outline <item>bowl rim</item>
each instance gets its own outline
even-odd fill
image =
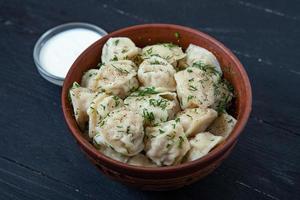
[[[247,122],[251,112],[252,102],[252,90],[248,76],[243,66],[235,55],[226,47],[220,42],[214,38],[198,30],[180,25],[156,23],[150,24],[143,24],[122,28],[112,32],[98,40],[85,50],[76,60],[71,67],[68,72],[63,86],[61,100],[65,120],[72,134],[80,145],[90,155],[98,161],[102,163],[136,173],[156,174],[165,173],[171,173],[186,170],[205,165],[205,163],[209,163],[215,158],[219,156],[232,146],[244,128]],[[68,101],[66,97],[67,97],[69,89],[66,83],[71,77],[72,72],[76,70],[76,67],[79,61],[83,59],[89,50],[95,48],[99,42],[119,34],[125,31],[133,31],[139,29],[151,28],[163,28],[170,27],[182,31],[189,32],[196,35],[199,35],[210,43],[214,43],[219,48],[236,64],[236,69],[241,75],[241,80],[244,84],[246,89],[244,95],[246,100],[244,108],[240,114],[240,118],[236,124],[229,138],[217,148],[213,150],[203,157],[199,159],[174,166],[154,167],[149,167],[135,166],[120,162],[106,156],[97,150],[82,134],[78,127],[73,126],[75,119],[67,108]]]

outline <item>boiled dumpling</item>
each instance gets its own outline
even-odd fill
[[[90,105],[87,112],[89,116],[89,137],[91,138],[95,136],[96,132],[96,126],[98,126],[107,115],[113,110],[122,106],[123,106],[123,100],[121,99],[117,96],[110,96],[104,93],[99,93],[93,100]]]
[[[84,75],[82,77],[81,82],[81,86],[84,87],[91,89],[95,91],[97,89],[98,85],[97,86],[98,82],[98,76],[99,70],[97,69],[91,69],[84,73]]]
[[[182,126],[187,137],[193,136],[197,133],[205,131],[208,126],[215,120],[218,114],[215,110],[207,108],[195,108],[191,109],[187,109],[177,114],[177,118]]]
[[[128,110],[123,107],[112,111],[103,119],[99,125],[96,130],[100,136],[96,136],[102,138],[103,143],[112,147],[116,151],[124,155],[128,156],[132,156],[137,154],[142,151],[144,146],[143,141],[144,134],[143,123],[143,118],[137,113],[133,111]]]
[[[80,85],[79,84],[75,82],[69,92],[73,108],[76,121],[81,130],[84,130],[85,128],[86,123],[88,122],[88,118],[87,109],[89,108],[90,104],[96,95],[96,93],[86,88],[80,87]]]
[[[124,98],[130,94],[131,90],[138,88],[139,84],[138,84],[136,68],[135,64],[131,61],[127,60],[121,61],[114,61],[107,63],[101,67],[96,75],[91,77],[90,81],[96,82],[96,84],[88,84],[89,88],[95,91],[106,92],[104,93],[120,96],[118,97]]]
[[[192,161],[200,158],[204,156],[212,149],[222,141],[222,137],[220,136],[216,136],[208,132],[201,132],[203,133],[198,133],[194,138],[189,141],[191,148],[186,157],[186,161]]]
[[[167,122],[162,123],[158,126],[154,127],[146,127],[146,138],[145,151],[147,156],[155,163],[159,166],[165,166],[176,165],[180,163],[183,158],[190,148],[190,146],[181,124],[176,122],[175,119]]]
[[[221,80],[223,81],[220,81],[214,85],[215,93],[216,99],[215,97],[215,102],[212,106],[212,108],[216,110],[220,113],[221,113],[225,112],[231,101],[234,96],[232,86],[225,80]]]
[[[151,91],[151,88],[145,88],[147,89],[136,91],[138,92],[133,93],[128,97],[124,100],[124,104],[128,109],[132,110],[136,110],[140,115],[144,117],[145,121],[144,121],[146,125],[153,125],[170,120],[170,119],[174,119],[175,114],[180,110],[179,104],[177,100],[176,93],[166,92],[155,94],[144,95],[144,91]],[[152,88],[152,92],[156,91]]]
[[[233,129],[236,123],[237,122],[235,118],[230,115],[226,113],[222,113],[211,125],[207,130],[215,135],[221,136],[225,139],[229,136]]]
[[[190,44],[187,49],[186,52],[186,56],[184,60],[182,60],[180,64],[182,68],[182,63],[183,65],[188,66],[193,66],[194,64],[199,65],[206,66],[210,66],[214,68],[217,72],[222,73],[220,65],[214,54],[207,50],[207,49],[197,46],[193,44]],[[182,62],[182,61],[186,63],[184,64]]]
[[[139,86],[137,78],[136,68],[135,64],[131,61],[127,61],[123,60],[125,61],[116,61],[110,62],[101,67],[99,70],[100,71],[99,76],[98,88],[101,90],[105,91],[106,93],[116,95],[122,98],[123,98],[129,95],[131,91],[135,89]]]
[[[176,83],[174,79],[174,75],[176,72],[172,65],[170,64],[164,59],[157,56],[153,56],[149,58],[144,60],[139,67],[138,72],[138,78],[142,86],[148,87],[152,86],[157,88],[158,90],[165,91],[175,91],[176,89]]]
[[[144,155],[140,153],[141,154],[138,154],[130,158],[127,163],[130,165],[145,167],[155,167],[156,165],[149,160],[149,158]]]
[[[226,107],[227,103],[231,101],[233,95],[225,83],[221,81],[219,74],[210,73],[196,67],[189,67],[186,69],[178,72],[174,75],[177,85],[177,92],[181,105],[182,109],[199,107],[204,108],[208,107],[219,110],[221,106],[222,107]]]
[[[94,91],[101,92],[106,92],[107,94],[111,94],[116,95],[122,98],[126,97],[130,92],[132,90],[138,88],[137,72],[137,68],[135,64],[131,61],[127,60],[120,61],[114,61],[101,65],[100,69],[92,69],[86,72],[82,78],[81,82],[83,87],[86,87]]]
[[[152,56],[158,56],[166,60],[175,67],[177,66],[177,61],[185,57],[186,55],[186,53],[185,55],[180,47],[171,43],[161,43],[163,44],[158,44],[147,46],[142,49],[142,58],[145,59],[149,58]]]
[[[107,41],[103,47],[102,51],[102,55],[101,57],[102,63],[106,63],[111,61],[124,60],[134,60],[135,58],[139,53],[140,49],[137,47],[135,45],[132,41],[132,40],[126,37],[114,37],[116,38],[111,38]]]
[[[113,147],[108,145],[106,146],[104,142],[103,143],[103,139],[100,134],[99,134],[95,136],[94,139],[93,143],[96,148],[102,153],[106,156],[113,159],[124,163],[128,162],[129,158],[131,157],[127,156],[126,156],[115,151]]]

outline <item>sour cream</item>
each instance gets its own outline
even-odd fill
[[[69,69],[77,57],[89,46],[97,40],[101,38],[101,35],[93,31],[81,28],[77,28],[69,30],[60,33],[56,35],[47,41],[42,48],[40,54],[40,62],[46,71],[53,75],[61,78],[65,77]]]
[[[43,77],[49,81],[58,85],[62,85],[64,79],[67,73],[71,66],[79,55],[88,47],[107,33],[99,28],[93,25],[82,23],[68,23],[70,24],[61,25],[50,30],[43,35],[38,41],[35,47],[34,52],[34,59],[40,73]]]

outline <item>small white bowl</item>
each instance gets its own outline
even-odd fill
[[[51,73],[45,69],[41,63],[40,57],[41,51],[44,45],[52,38],[56,35],[65,31],[77,28],[89,30],[93,31],[97,33],[102,37],[107,34],[107,32],[101,28],[97,26],[91,24],[78,22],[73,22],[75,23],[68,23],[60,25],[50,29],[43,34],[37,41],[34,47],[33,54],[34,61],[37,68],[41,76],[50,82],[57,85],[62,86],[62,85],[64,81],[65,77],[59,77]]]

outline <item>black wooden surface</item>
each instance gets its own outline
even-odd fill
[[[300,1],[266,0],[242,0],[214,1],[210,0],[176,1],[153,0],[149,1],[128,0],[100,1],[92,0],[80,1],[58,0],[21,1],[0,0],[0,128],[0,199],[70,199],[75,200],[84,199],[88,200],[103,199],[231,199],[299,199],[300,191],[300,70]],[[248,124],[231,156],[211,175],[203,180],[188,187],[173,192],[145,192],[124,186],[106,178],[91,165],[80,151],[68,131],[63,118],[60,100],[61,88],[45,81],[38,73],[32,59],[33,46],[40,35],[51,27],[70,21],[83,21],[98,25],[109,32],[124,27],[136,24],[157,22],[181,24],[201,30],[213,36],[232,49],[244,65],[250,77],[253,89],[253,110]]]

